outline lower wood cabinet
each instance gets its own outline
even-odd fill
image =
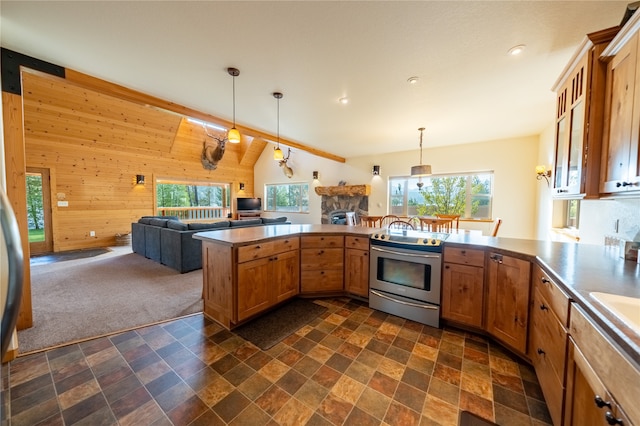
[[[488,299],[486,305],[486,330],[493,336],[513,349],[523,354],[527,353],[528,320],[531,264],[527,261],[513,257],[491,252],[489,256],[487,279],[488,293]]]
[[[369,238],[365,237],[346,236],[345,241],[345,253],[344,282],[345,290],[349,293],[364,297],[368,297],[369,291]]]
[[[483,327],[484,297],[484,250],[452,248],[446,247],[444,251],[444,267],[443,272],[441,314],[442,318],[463,324],[479,328]]]
[[[301,276],[301,293],[307,294],[320,293],[342,292],[344,289],[344,236],[326,235],[324,236],[301,236],[301,258],[300,262]]]

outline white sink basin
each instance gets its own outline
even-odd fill
[[[611,294],[598,292],[591,292],[589,295],[610,311],[623,322],[640,334],[640,298],[636,298]]]

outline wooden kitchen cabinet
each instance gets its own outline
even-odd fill
[[[523,354],[527,354],[527,340],[531,265],[528,261],[490,251],[487,275],[488,297],[486,305],[486,330],[494,337],[515,350]]]
[[[344,236],[327,235],[325,236],[301,236],[301,293],[306,294],[321,293],[342,292],[344,288]]]
[[[555,425],[562,425],[562,414],[565,385],[565,373],[568,338],[568,319],[570,299],[560,288],[539,266],[535,264],[533,272],[532,286],[531,323],[529,337],[529,357],[532,361],[552,419]]]
[[[444,263],[442,289],[441,318],[454,322],[479,328],[483,326],[484,296],[484,250],[466,249],[444,247]]]
[[[599,198],[599,188],[601,144],[603,126],[606,65],[598,60],[600,55],[619,30],[620,26],[588,34],[584,39],[553,88],[557,96],[555,159],[553,182],[554,196],[570,198]]]
[[[369,237],[361,237],[347,236],[345,239],[345,273],[344,280],[345,290],[349,293],[364,297],[368,297],[369,293]]]
[[[581,307],[572,302],[570,314],[570,340],[567,367],[566,400],[565,404],[564,425],[571,426],[616,424],[627,425],[640,425],[640,385],[640,368],[629,360],[604,333]]]
[[[640,107],[640,70],[637,63],[640,58],[638,54],[640,21],[638,16],[633,16],[620,33],[603,53],[607,62],[607,80],[605,96],[605,127],[603,137],[603,151],[601,167],[601,179],[600,192],[604,194],[636,191],[640,191],[640,159],[639,150],[640,116],[637,112]]]

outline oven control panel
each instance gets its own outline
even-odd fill
[[[413,234],[415,235],[400,233],[386,233],[376,233],[371,235],[371,239],[373,243],[378,242],[387,242],[394,243],[399,246],[405,245],[408,246],[440,246],[444,238],[440,238],[440,235],[436,234],[427,234],[417,235],[418,233]]]

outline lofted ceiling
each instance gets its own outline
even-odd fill
[[[419,127],[425,127],[425,148],[539,134],[554,120],[555,96],[550,89],[586,34],[620,24],[628,1],[168,1],[68,1],[1,1],[1,46],[228,120],[232,119],[232,79],[225,68],[238,67],[241,73],[236,79],[236,123],[275,135],[277,124],[275,90],[285,93],[280,103],[280,137],[347,158],[356,156],[418,149]],[[512,57],[506,51],[520,43],[527,46],[521,55]],[[418,77],[417,84],[408,84],[408,78]],[[346,105],[337,101],[345,96],[350,100]]]

